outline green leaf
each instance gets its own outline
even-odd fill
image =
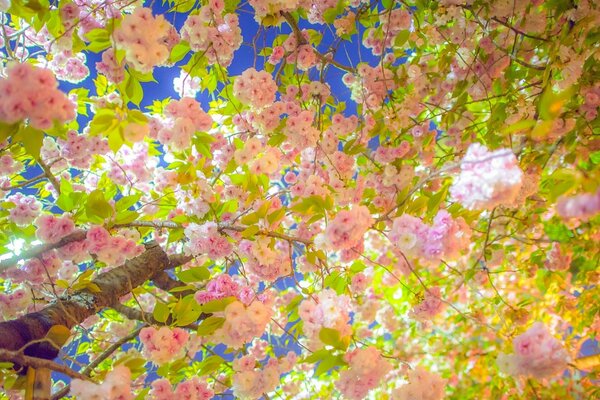
[[[219,368],[226,360],[217,355],[213,355],[208,357],[201,362],[200,367],[198,373],[201,376],[209,374],[219,369]]]
[[[102,190],[97,189],[91,192],[88,197],[86,204],[86,213],[88,217],[100,217],[101,219],[105,219],[111,216],[113,212],[112,206],[105,200],[104,195]]]
[[[190,48],[189,43],[185,41],[181,41],[172,48],[169,59],[171,63],[175,63],[181,60],[190,52]]]
[[[177,273],[177,277],[184,283],[200,282],[207,280],[210,276],[210,271],[205,267],[197,267],[186,270]]]
[[[402,47],[407,41],[410,35],[410,31],[408,30],[401,30],[396,36],[394,40],[394,46],[397,47]]]
[[[254,225],[250,226],[240,233],[243,238],[249,239],[253,239],[259,231],[260,230],[258,226],[257,225]]]
[[[326,357],[331,354],[331,350],[323,349],[321,349],[314,352],[301,361],[299,362],[302,363],[315,363],[321,361]]]
[[[155,305],[155,307],[153,311],[153,318],[157,321],[161,323],[162,323],[166,322],[170,314],[170,311],[167,305],[161,302],[157,301]]]
[[[137,75],[136,75],[130,71],[130,73],[126,79],[125,93],[131,102],[136,105],[139,106],[143,98],[143,89],[141,85],[140,81]]]
[[[115,210],[118,211],[126,210],[128,209],[136,203],[138,202],[142,195],[141,191],[138,193],[132,195],[126,196],[125,196],[118,200],[115,204]]]
[[[319,332],[319,338],[324,344],[332,346],[343,351],[346,350],[349,344],[349,340],[343,340],[341,336],[339,331],[331,328],[323,327]]]
[[[222,317],[210,316],[203,321],[200,325],[197,330],[197,334],[200,336],[208,336],[214,333],[218,329],[223,326],[226,319]]]
[[[319,364],[316,369],[314,376],[317,377],[337,366],[342,366],[347,364],[343,359],[341,355],[336,355],[330,354],[324,358]]]
[[[191,294],[179,300],[173,308],[172,312],[176,325],[180,326],[184,326],[188,325],[197,321],[201,313],[200,307]]]
[[[86,46],[87,50],[94,52],[100,52],[106,49],[111,46],[110,34],[107,29],[101,28],[97,28],[99,29],[94,29],[86,33],[85,36],[90,43]]]
[[[224,311],[227,306],[237,300],[235,297],[226,297],[224,298],[210,301],[206,303],[201,306],[202,311],[206,313],[212,313]]]
[[[40,130],[28,126],[26,127],[22,127],[14,137],[14,140],[19,141],[23,146],[28,154],[32,156],[34,159],[38,159],[40,154],[40,150],[42,146],[44,137],[44,133]]]

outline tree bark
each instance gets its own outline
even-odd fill
[[[176,256],[171,260],[158,244],[153,243],[149,245],[144,253],[137,257],[128,261],[123,265],[101,274],[92,281],[100,288],[100,292],[96,293],[86,289],[70,294],[65,294],[40,311],[28,314],[14,320],[0,323],[0,349],[16,351],[23,350],[23,354],[30,356],[47,359],[53,359],[57,356],[59,349],[44,339],[52,326],[63,325],[69,329],[79,324],[102,309],[113,304],[136,287],[151,279],[156,273],[173,267],[177,264],[189,261],[190,257],[182,257]]]

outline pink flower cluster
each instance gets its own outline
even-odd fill
[[[48,243],[53,243],[57,242],[64,237],[74,231],[75,225],[68,214],[60,217],[50,214],[42,214],[36,219],[35,224],[37,228],[36,235],[41,241]]]
[[[71,166],[82,169],[89,168],[93,160],[92,154],[107,154],[110,150],[108,140],[99,136],[91,136],[83,134],[79,135],[76,131],[70,130],[67,134],[67,140],[59,139],[57,141],[59,146],[61,156],[68,161]]]
[[[265,16],[270,15],[275,16],[280,14],[281,12],[292,11],[296,10],[302,0],[250,0],[249,3],[254,8],[255,12],[255,21],[260,24]]]
[[[240,243],[239,248],[241,253],[248,258],[246,265],[247,269],[260,280],[272,282],[278,278],[290,274],[291,270],[289,255],[289,248],[287,242],[278,241],[272,246],[270,237],[262,236],[253,241],[244,240]]]
[[[562,250],[560,244],[557,242],[553,242],[551,248],[547,253],[547,258],[544,264],[546,269],[553,271],[565,271],[569,269],[571,264],[572,258],[572,251],[565,252]]]
[[[303,332],[311,343],[310,347],[319,348],[323,346],[319,338],[320,331],[323,327],[334,329],[340,332],[341,337],[347,336],[352,334],[352,329],[350,325],[350,313],[352,309],[351,301],[349,297],[345,295],[338,295],[331,289],[325,289],[316,295],[301,302],[298,311],[299,315],[303,322]]]
[[[94,383],[77,379],[73,379],[71,383],[70,395],[80,400],[95,400],[100,399],[123,400],[131,400],[135,398],[131,390],[131,371],[123,365],[117,365],[108,373],[103,383],[98,385]]]
[[[217,63],[224,67],[229,66],[233,58],[233,54],[241,45],[243,40],[237,14],[227,14],[223,16],[224,6],[224,2],[220,1],[210,1],[208,6],[202,7],[198,15],[189,15],[182,28],[181,33],[182,39],[189,42],[191,50],[195,52],[202,53],[208,60],[209,64],[213,64]]]
[[[586,120],[591,121],[595,119],[598,115],[598,108],[600,105],[600,84],[596,84],[595,86],[588,88],[583,91],[584,97],[584,104],[580,106],[580,110],[585,116]]]
[[[423,322],[430,321],[433,317],[442,312],[445,308],[445,303],[441,300],[442,296],[441,291],[439,287],[431,287],[426,291],[424,295],[424,299],[418,304],[414,306],[410,314],[413,317],[419,321]]]
[[[156,364],[161,365],[180,358],[184,355],[184,348],[188,341],[189,335],[184,329],[176,328],[172,329],[166,326],[163,326],[158,329],[151,327],[146,327],[141,330],[139,336],[140,340],[143,345],[143,354]]]
[[[150,400],[173,400],[177,399],[186,400],[208,400],[214,397],[214,391],[208,388],[207,382],[203,382],[197,377],[192,378],[178,383],[176,388],[174,391],[169,380],[164,378],[153,381],[151,385],[152,388],[148,394]]]
[[[32,300],[31,296],[31,292],[21,287],[15,290],[10,293],[0,293],[0,315],[6,319],[10,318],[14,318],[18,312],[26,309],[31,304]]]
[[[54,54],[52,60],[48,63],[47,67],[55,73],[57,79],[73,83],[80,83],[88,77],[90,73],[89,69],[86,64],[87,60],[85,54],[81,53],[73,55],[71,51],[65,51]]]
[[[23,164],[20,162],[14,159],[11,153],[0,156],[0,176],[6,176],[18,173],[23,170]]]
[[[484,146],[478,143],[473,143],[469,147],[461,162],[461,172],[450,189],[450,195],[468,209],[492,209],[499,205],[510,205],[516,200],[522,185],[523,173],[513,152],[509,149],[501,149],[494,151],[490,151]]]
[[[248,68],[240,76],[235,79],[233,90],[236,97],[242,103],[253,107],[259,109],[273,104],[275,100],[275,95],[277,91],[277,86],[271,74],[265,71],[258,71],[253,68]]]
[[[201,225],[193,223],[190,224],[185,228],[184,233],[189,240],[186,247],[187,251],[194,256],[203,254],[214,260],[229,256],[233,251],[233,246],[227,239],[219,233],[217,225],[213,222],[207,222]]]
[[[98,261],[103,262],[109,266],[120,265],[128,259],[138,256],[144,251],[144,246],[136,244],[136,240],[120,236],[111,236],[107,230],[101,226],[93,226],[88,231],[86,237],[86,244],[88,252],[97,256]]]
[[[63,262],[58,256],[56,250],[51,250],[42,254],[36,258],[32,258],[26,261],[23,265],[18,268],[13,268],[6,271],[2,274],[7,278],[10,279],[15,283],[26,283],[32,286],[38,286],[43,284],[43,283],[53,279],[57,276],[59,269],[63,266]]]
[[[229,347],[236,349],[240,348],[245,344],[250,342],[255,338],[262,336],[268,323],[272,316],[273,311],[259,301],[254,301],[247,307],[239,301],[234,301],[227,306],[224,311],[225,321],[223,326],[215,331],[213,337],[216,342],[225,344]]]
[[[9,217],[11,221],[20,226],[25,226],[31,224],[40,213],[41,209],[41,205],[34,196],[26,196],[21,193],[17,193],[6,198],[6,201],[14,204],[15,206],[9,209]]]
[[[295,115],[290,115],[287,120],[284,130],[288,142],[290,143],[299,150],[302,150],[306,148],[316,146],[321,132],[313,125],[314,119],[314,113],[309,110],[304,110]]]
[[[552,336],[542,322],[536,322],[527,331],[513,339],[513,347],[514,353],[510,354],[500,353],[497,360],[500,370],[514,376],[520,375],[531,376],[538,379],[548,378],[559,374],[567,368],[569,357],[561,342]]]
[[[213,300],[216,300],[228,297],[235,297],[245,305],[247,306],[251,304],[255,299],[264,303],[267,300],[265,295],[261,294],[257,296],[250,286],[237,282],[228,274],[221,274],[210,280],[206,286],[205,290],[195,292],[195,300],[200,304],[204,304]]]
[[[153,18],[151,8],[138,7],[133,13],[126,16],[123,20],[121,25],[114,32],[115,40],[118,48],[122,48],[126,51],[125,58],[128,63],[135,69],[143,73],[151,72],[155,66],[163,64],[167,59],[169,55],[168,41],[173,41],[173,34],[177,36],[175,29],[166,21],[163,14]],[[109,65],[108,68],[114,68],[115,64]]]
[[[378,350],[372,346],[365,348],[358,348],[344,355],[344,360],[349,364],[348,369],[343,370],[340,374],[339,380],[335,384],[336,388],[343,394],[344,398],[355,400],[360,400],[365,398],[372,389],[376,388],[387,374],[392,369],[392,365],[383,358]]]
[[[393,395],[393,400],[440,400],[444,398],[446,381],[436,374],[428,371],[420,367],[418,367],[408,373],[409,383],[394,390]]]
[[[254,356],[248,355],[234,360],[233,365],[234,373],[232,377],[232,386],[235,397],[243,399],[258,399],[264,394],[269,393],[275,389],[280,383],[280,375],[289,372],[298,359],[295,353],[289,352],[286,356],[280,359],[272,358],[263,366],[256,368],[257,361]]]
[[[396,89],[397,85],[394,79],[394,73],[389,69],[382,66],[378,66],[372,67],[366,64],[360,64],[357,70],[357,75],[350,73],[344,74],[343,81],[346,86],[350,88],[352,92],[351,97],[353,100],[370,108],[380,108],[389,92]]]
[[[47,129],[52,127],[54,122],[63,123],[75,117],[75,105],[69,100],[65,94],[58,90],[58,84],[53,74],[50,70],[35,67],[28,63],[19,63],[8,66],[6,78],[0,78],[0,94],[0,121],[12,124],[23,120],[27,118],[31,127],[39,129]]]
[[[341,250],[353,248],[362,244],[364,235],[374,222],[369,210],[366,206],[359,205],[355,205],[349,210],[343,210],[337,213],[336,217],[329,223],[325,231],[325,240],[328,247],[334,250]]]
[[[583,221],[587,221],[600,212],[600,189],[599,187],[595,193],[584,193],[570,197],[565,197],[563,196],[559,198],[556,205],[556,209],[559,216],[564,219],[575,218]]]
[[[397,8],[385,13],[380,16],[380,24],[378,28],[369,30],[363,41],[364,46],[372,49],[373,54],[378,56],[381,55],[386,48],[391,48],[398,33],[404,30],[408,30],[411,25],[411,15],[405,8]],[[381,35],[382,31],[385,34]]]
[[[442,259],[454,259],[458,257],[461,251],[467,249],[470,243],[471,230],[466,222],[461,218],[453,219],[446,210],[440,210],[435,217],[431,226],[426,225],[421,219],[405,214],[395,219],[388,237],[395,247],[409,257],[413,257],[431,261],[438,261]]]
[[[212,118],[208,114],[202,110],[199,103],[193,98],[186,97],[180,100],[173,100],[166,106],[164,114],[167,118],[166,122],[158,132],[157,138],[162,144],[167,144],[175,150],[185,150],[190,146],[192,138],[195,132],[200,131],[205,132],[211,129],[213,122]]]
[[[96,63],[96,68],[98,73],[104,74],[109,81],[116,84],[120,83],[124,79],[125,75],[125,71],[124,62],[118,62],[115,52],[114,48],[110,48],[102,53],[102,60]]]

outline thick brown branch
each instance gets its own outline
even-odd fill
[[[48,342],[43,340],[52,326],[63,325],[70,329],[104,308],[112,305],[115,301],[154,276],[157,272],[175,266],[176,261],[170,260],[166,253],[156,244],[151,244],[144,253],[120,266],[100,275],[92,281],[101,291],[93,292],[87,289],[71,294],[64,295],[40,311],[28,314],[15,320],[0,323],[0,349],[13,350],[24,348],[24,354],[40,358],[51,359],[56,357],[58,350]],[[182,260],[180,257],[174,260]]]
[[[21,366],[32,367],[36,369],[40,369],[45,368],[54,371],[62,373],[72,378],[87,380],[88,378],[84,375],[75,371],[68,367],[46,359],[27,356],[20,352],[0,349],[0,361],[7,361]]]

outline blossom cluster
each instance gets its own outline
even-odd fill
[[[233,58],[233,53],[242,45],[242,37],[237,14],[228,14],[222,15],[224,10],[224,2],[220,1],[210,1],[208,5],[201,8],[199,14],[188,16],[181,30],[181,37],[189,43],[192,51],[203,54],[207,59],[210,64],[218,64],[224,67],[229,66]]]
[[[325,240],[328,247],[335,250],[339,250],[350,249],[362,245],[364,235],[374,221],[367,207],[359,205],[347,210],[343,210],[337,213],[336,217],[329,223],[325,231]]]
[[[168,144],[172,149],[181,151],[189,147],[193,136],[195,132],[200,131],[206,132],[211,129],[213,121],[211,117],[201,109],[200,104],[192,98],[188,97],[178,100],[173,100],[166,106],[164,114],[167,119],[158,131],[157,136],[158,140],[164,144]]]
[[[41,241],[48,243],[54,243],[58,241],[75,230],[75,225],[69,215],[62,215],[60,218],[52,214],[42,214],[36,219],[35,224],[37,226],[36,235]]]
[[[85,381],[78,379],[72,379],[70,390],[70,395],[80,400],[112,399],[125,400],[131,400],[135,398],[131,390],[131,371],[123,365],[119,365],[114,367],[111,371],[107,373],[105,380],[100,384],[96,384],[92,382]]]
[[[388,372],[392,369],[392,365],[382,357],[378,349],[372,346],[364,348],[358,348],[344,355],[344,360],[349,364],[348,369],[344,369],[340,374],[339,380],[335,384],[336,388],[343,394],[345,398],[353,400],[360,400],[366,398],[370,390],[376,388]]]
[[[500,353],[497,360],[500,370],[508,374],[516,376],[520,375],[531,376],[538,379],[547,378],[558,375],[566,369],[569,357],[561,342],[552,336],[542,322],[536,322],[527,331],[513,339],[513,347],[514,353],[510,354]]]
[[[135,257],[142,253],[144,249],[142,245],[135,244],[139,238],[139,234],[135,231],[125,231],[132,237],[126,237],[125,235],[111,236],[107,230],[101,226],[93,226],[88,231],[86,235],[86,249],[90,254],[95,254],[98,260],[110,266],[120,265],[128,259]]]
[[[0,91],[2,95],[0,99],[0,121],[12,124],[28,118],[30,126],[39,129],[48,129],[52,127],[54,122],[63,123],[75,118],[75,105],[58,88],[58,84],[54,75],[50,70],[36,67],[28,63],[16,63],[8,66],[6,78],[0,78]]]
[[[20,226],[25,226],[31,224],[40,213],[41,211],[41,205],[34,196],[24,195],[21,193],[15,193],[15,194],[7,197],[6,201],[14,204],[14,207],[9,209],[9,216],[12,222]]]
[[[565,219],[575,218],[585,222],[600,212],[600,187],[593,193],[584,193],[569,197],[564,196],[557,199],[556,209],[559,216]]]
[[[24,288],[20,287],[20,288],[14,290],[10,293],[0,293],[0,316],[8,319],[15,316],[17,312],[26,309],[31,303],[31,293]]]
[[[509,205],[514,202],[519,194],[522,184],[523,173],[513,152],[509,149],[501,149],[494,151],[490,151],[484,146],[478,143],[473,143],[469,147],[461,162],[461,172],[454,182],[450,189],[450,195],[468,209],[492,209],[499,205]]]
[[[247,307],[239,301],[234,301],[227,306],[224,311],[225,321],[223,326],[215,331],[213,336],[216,341],[224,344],[231,348],[238,349],[255,338],[261,336],[264,332],[266,327],[272,316],[272,311],[259,301],[254,301]]]
[[[309,341],[309,347],[320,348],[322,344],[319,338],[319,334],[322,328],[329,328],[334,329],[340,332],[340,336],[344,337],[352,334],[352,328],[350,325],[350,313],[352,309],[351,299],[345,295],[338,295],[331,289],[325,289],[312,297],[302,301],[298,309],[298,313],[303,322],[303,332]]]
[[[116,55],[114,48],[110,48],[102,53],[101,61],[97,62],[96,65],[97,72],[105,75],[108,80],[113,83],[117,84],[124,80],[125,76],[125,70],[123,61],[119,62]]]
[[[348,73],[344,75],[343,82],[352,90],[351,98],[358,103],[363,104],[371,108],[379,108],[389,93],[397,88],[397,84],[394,79],[394,73],[389,69],[382,66],[378,66],[372,67],[367,64],[360,64],[357,70],[357,74]]]
[[[184,348],[188,341],[189,335],[186,330],[179,328],[170,328],[165,325],[157,329],[153,327],[146,327],[141,330],[139,335],[141,343],[143,344],[143,354],[149,359],[156,364],[161,365],[179,358],[184,355]]]
[[[445,304],[441,298],[441,289],[438,287],[432,287],[427,289],[425,293],[424,298],[420,303],[414,306],[412,312],[411,310],[411,315],[416,319],[423,322],[431,320],[433,317],[441,312],[445,309]]]
[[[279,384],[281,374],[288,373],[296,362],[297,357],[295,353],[290,352],[285,356],[280,359],[272,358],[263,366],[256,368],[257,360],[253,355],[248,355],[234,360],[233,365],[234,373],[232,377],[232,386],[235,397],[243,399],[258,399],[265,393],[273,391]]]
[[[211,301],[229,297],[235,297],[246,306],[250,305],[255,298],[263,303],[266,299],[264,294],[256,295],[250,286],[240,282],[235,281],[229,274],[222,274],[215,277],[208,282],[204,290],[197,291],[194,297],[199,304],[204,304]]]
[[[93,160],[90,154],[107,154],[110,150],[108,140],[99,136],[94,136],[83,134],[78,134],[73,130],[68,131],[66,140],[62,139],[57,140],[58,147],[60,151],[60,156],[67,160],[71,166],[82,169],[89,168]]]
[[[471,230],[465,221],[460,217],[454,220],[446,210],[440,210],[436,215],[431,226],[426,225],[421,219],[405,214],[395,219],[388,237],[394,246],[407,256],[430,261],[438,261],[442,259],[454,259],[459,256],[460,252],[469,246]]]
[[[392,398],[395,400],[441,400],[444,396],[444,388],[446,381],[436,374],[428,371],[418,366],[417,368],[409,372],[409,383],[401,386],[394,390]]]
[[[201,225],[193,223],[190,224],[185,228],[184,233],[189,240],[186,246],[186,250],[191,254],[195,256],[204,254],[213,260],[229,256],[233,251],[233,246],[227,239],[219,233],[217,224],[213,222],[207,222]]]
[[[201,381],[198,377],[193,377],[193,378],[179,382],[174,391],[169,380],[165,378],[154,380],[151,385],[151,389],[148,395],[150,400],[172,400],[177,399],[188,400],[208,400],[214,397],[214,391],[210,389],[206,383]]]
[[[245,240],[241,242],[239,248],[241,253],[248,258],[246,266],[251,273],[259,279],[271,282],[282,276],[291,274],[291,262],[289,256],[289,243],[279,241],[273,246],[271,237],[262,236],[253,241]]]
[[[133,13],[126,16],[123,20],[121,25],[115,30],[114,35],[117,47],[125,50],[125,59],[133,68],[143,73],[151,72],[155,66],[163,64],[167,59],[169,55],[168,41],[178,41],[177,31],[166,20],[162,14],[153,18],[151,8],[140,7],[135,9]],[[107,58],[107,69],[114,71],[115,65],[111,60]],[[118,74],[112,76],[113,79],[118,78]]]
[[[253,68],[248,68],[240,76],[235,79],[233,90],[236,97],[242,103],[258,109],[271,105],[275,100],[275,95],[277,91],[277,86],[272,76],[267,71],[258,71]]]

